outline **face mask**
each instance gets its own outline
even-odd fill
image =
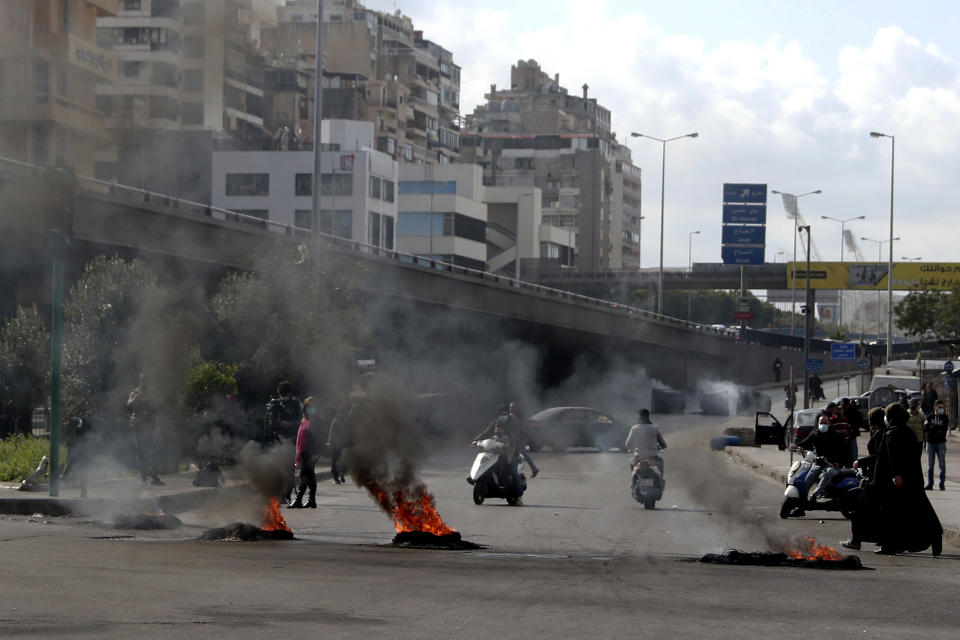
[[[314,416],[316,412],[316,408],[311,406],[306,409],[306,414],[309,416]]]
[[[889,428],[891,426],[889,421],[887,417],[885,415],[883,421],[884,421],[884,425]]]
[[[829,428],[828,424],[821,423],[820,425],[819,423],[818,430],[822,433],[827,432]]]
[[[945,413],[945,409],[936,409],[936,414],[939,415],[944,415]]]

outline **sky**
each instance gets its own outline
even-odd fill
[[[769,189],[798,194],[820,189],[823,193],[799,199],[801,215],[812,225],[813,259],[840,260],[841,225],[820,216],[842,219],[863,215],[867,218],[847,223],[867,260],[877,259],[878,243],[858,240],[864,236],[880,241],[890,237],[891,139],[869,137],[870,130],[895,135],[894,220],[894,259],[960,260],[949,230],[959,223],[960,157],[957,150],[960,126],[960,4],[942,1],[905,2],[846,0],[688,2],[492,0],[366,0],[368,8],[407,13],[425,36],[450,50],[461,68],[461,113],[471,113],[491,84],[508,87],[512,63],[535,58],[549,76],[559,73],[561,82],[572,94],[588,83],[590,95],[612,111],[613,130],[630,148],[643,176],[642,266],[656,267],[659,249],[662,144],[629,135],[633,131],[664,139],[698,131],[698,139],[684,138],[666,145],[664,264],[685,267],[692,230],[692,261],[720,262],[722,184],[728,182],[766,183]],[[779,196],[769,195],[766,261],[787,261],[793,254],[793,222],[786,217]]]

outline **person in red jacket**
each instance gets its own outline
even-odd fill
[[[303,417],[297,430],[295,464],[299,471],[300,482],[296,495],[287,508],[317,508],[315,497],[317,484],[315,470],[318,448],[316,444],[316,439],[311,429],[311,421],[315,419],[317,408],[312,397],[308,397],[303,401],[302,408]],[[309,490],[308,501],[306,505],[301,503],[304,493]]]

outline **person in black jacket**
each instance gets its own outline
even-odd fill
[[[928,461],[928,478],[925,490],[932,490],[933,484],[935,459],[939,461],[940,474],[939,479],[939,490],[945,490],[945,481],[946,475],[945,468],[946,438],[949,426],[949,418],[946,414],[944,401],[937,400],[934,404],[932,414],[927,416],[924,426],[924,431],[926,438],[926,446]]]
[[[797,443],[797,447],[807,450],[814,450],[818,458],[808,473],[806,482],[807,490],[819,477],[819,483],[810,495],[810,502],[815,501],[823,491],[830,484],[843,468],[851,466],[850,450],[843,435],[833,429],[827,416],[822,414],[819,419],[818,429],[812,432],[805,438]],[[825,463],[821,465],[821,457]]]
[[[903,551],[918,552],[931,547],[933,555],[939,555],[942,548],[942,526],[924,491],[922,469],[916,458],[917,438],[907,425],[908,413],[899,403],[892,403],[884,409],[887,427],[879,447],[874,475],[874,486],[879,502],[877,541],[880,547],[877,553],[892,555]]]
[[[880,407],[874,407],[867,413],[867,422],[871,434],[867,446],[868,455],[855,461],[853,466],[860,470],[862,478],[861,483],[863,494],[851,519],[851,539],[840,543],[843,547],[854,550],[859,550],[863,541],[873,542],[877,540],[879,505],[878,494],[875,490],[873,478],[878,452],[886,430],[884,409]]]

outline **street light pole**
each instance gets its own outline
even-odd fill
[[[688,233],[688,277],[692,270],[692,236],[702,233],[699,229]],[[692,321],[692,291],[688,288],[688,309],[687,320]]]
[[[843,253],[844,249],[844,242],[845,238],[844,229],[846,223],[855,220],[863,220],[867,216],[856,216],[844,219],[840,219],[829,216],[822,215],[820,219],[838,221],[841,225],[840,263],[844,263],[844,257]],[[843,290],[840,288],[839,295],[839,303],[838,324],[842,329],[843,323]]]
[[[796,308],[795,303],[797,248],[797,237],[799,233],[799,211],[797,201],[800,198],[809,195],[823,193],[819,189],[798,195],[774,190],[770,193],[781,195],[784,207],[789,217],[793,218],[795,226],[793,256],[792,283],[791,286],[791,336],[795,335],[795,312]]]
[[[878,240],[865,237],[861,237],[861,240],[876,243],[878,247],[878,262],[882,261],[882,245],[888,243],[892,245],[892,241],[899,241],[901,237],[896,237],[885,240]],[[877,320],[877,338],[879,341],[881,326],[881,293],[878,289]],[[892,275],[889,271],[889,265],[888,268],[888,284]],[[890,335],[888,332],[887,339],[888,345],[890,341]],[[889,353],[887,362],[889,362]]]
[[[667,139],[663,139],[635,132],[631,132],[631,137],[638,137],[647,138],[661,142],[662,146],[662,165],[661,188],[660,232],[659,266],[658,275],[657,314],[662,316],[663,286],[663,267],[664,245],[664,210],[665,188],[665,163],[666,143],[683,138],[696,138],[699,134],[695,132]]]
[[[887,285],[888,295],[887,324],[887,339],[886,350],[887,362],[890,362],[892,354],[892,286],[893,264],[894,202],[894,180],[895,136],[874,131],[871,131],[869,136],[877,138],[884,137],[891,139],[891,161],[890,184],[890,197],[889,244]]]
[[[805,322],[803,355],[804,353],[804,400],[803,405],[804,409],[809,409],[809,399],[810,395],[808,366],[812,313],[810,294],[810,244],[811,240],[810,225],[798,226],[798,231],[806,231],[807,235],[806,260],[806,268],[805,277],[806,281],[805,292],[806,292],[804,310]]]
[[[311,228],[315,238],[319,238],[318,233],[321,228],[321,150],[322,91],[323,61],[322,35],[323,25],[323,0],[317,0],[317,24],[315,45],[316,49],[315,62],[314,120],[313,137],[313,173]],[[334,223],[331,221],[331,233]],[[336,218],[335,210],[332,217]]]

